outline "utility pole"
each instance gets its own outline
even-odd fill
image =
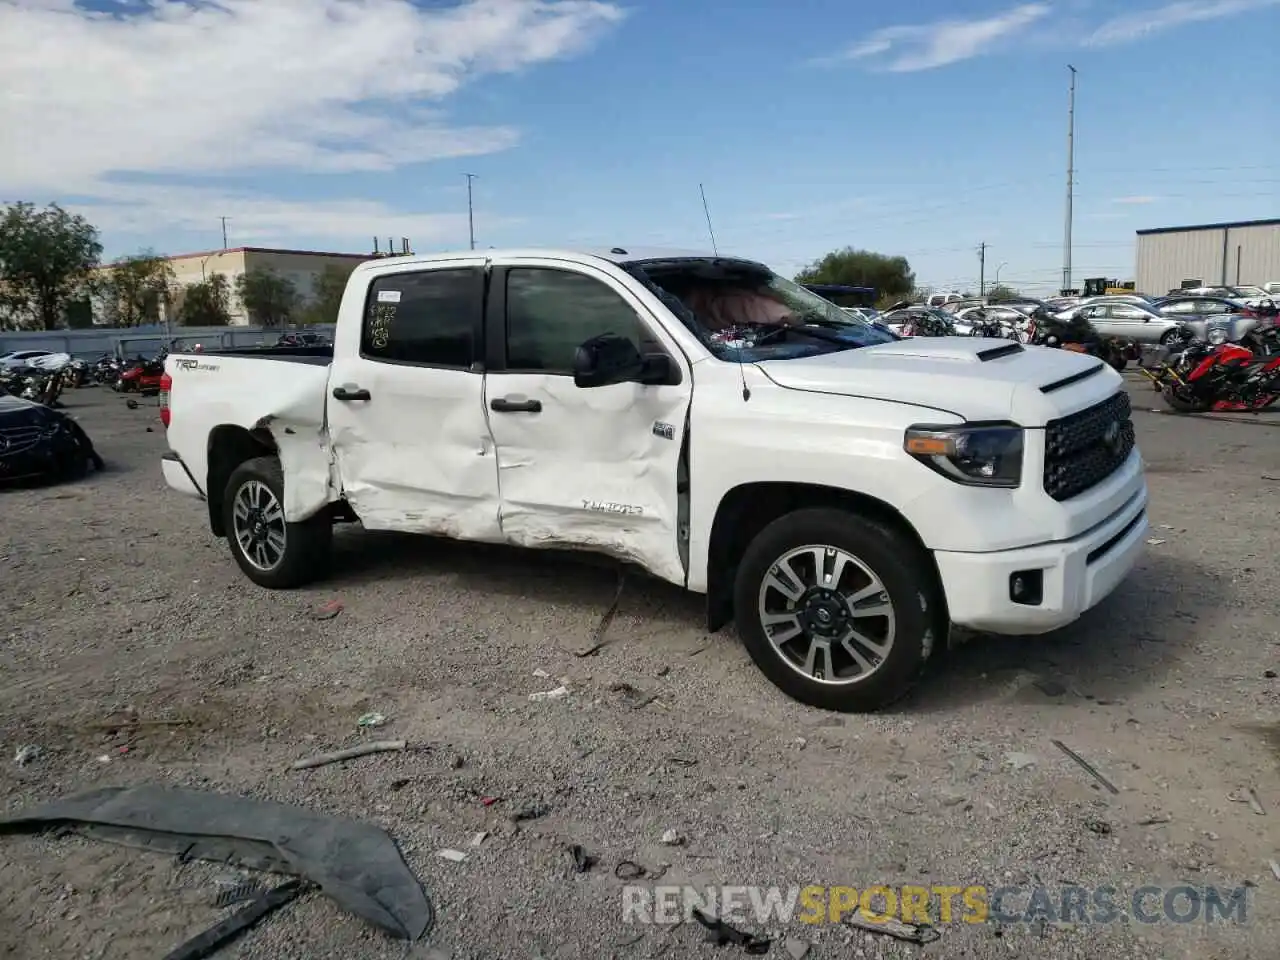
[[[230,218],[223,216],[220,218],[222,227],[222,248],[224,252],[228,249],[227,234],[227,223]]]
[[[1067,291],[1072,289],[1072,238],[1073,216],[1075,100],[1077,69],[1069,64],[1070,80],[1068,119],[1066,201],[1065,216],[1063,262],[1062,295],[1068,295]]]
[[[985,295],[985,253],[987,246],[984,242],[979,245],[978,251],[980,267],[980,274],[979,293],[980,297]]]
[[[470,249],[474,250],[476,245],[475,240],[474,225],[472,183],[477,176],[468,172],[466,175],[467,181],[468,210],[469,226]]]

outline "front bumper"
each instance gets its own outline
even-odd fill
[[[1147,489],[1144,481],[1139,491],[1109,518],[1078,537],[1069,540],[989,553],[934,552],[953,624],[995,634],[1032,635],[1047,633],[1071,623],[1111,593],[1132,569],[1141,553],[1147,531]],[[1041,601],[1034,605],[1013,602],[1009,591],[1012,576],[1037,569],[1044,579]]]
[[[188,496],[205,499],[205,495],[191,474],[185,463],[177,453],[171,451],[164,454],[161,462],[163,475],[166,483],[171,489]]]

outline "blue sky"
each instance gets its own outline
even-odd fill
[[[64,201],[100,225],[109,257],[145,248],[177,253],[221,246],[219,216],[227,215],[229,243],[356,251],[369,250],[373,235],[410,236],[418,252],[467,246],[466,176],[472,172],[479,246],[708,246],[698,184],[705,183],[720,250],[757,257],[788,273],[837,246],[852,245],[909,257],[921,281],[939,288],[976,286],[979,242],[988,243],[987,272],[1031,291],[1056,287],[1061,270],[1068,62],[1078,67],[1074,276],[1131,276],[1135,228],[1280,215],[1280,109],[1275,68],[1280,50],[1280,0],[1069,0],[1035,3],[965,0],[863,5],[820,0],[605,3],[594,0],[479,0],[462,4],[400,0],[222,0],[217,5],[134,0],[0,0],[0,127],[28,131],[25,147],[0,156],[0,200]]]

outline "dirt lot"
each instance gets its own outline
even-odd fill
[[[90,787],[148,782],[226,790],[368,819],[391,830],[437,906],[438,927],[411,955],[463,958],[737,957],[742,947],[707,945],[698,926],[624,925],[618,861],[669,867],[661,884],[943,884],[1116,886],[1122,904],[1140,886],[1251,886],[1246,922],[1028,926],[944,924],[940,941],[923,947],[835,926],[788,925],[770,955],[825,957],[1273,958],[1280,933],[1280,883],[1266,863],[1280,854],[1280,679],[1280,570],[1277,566],[1280,436],[1276,426],[1151,415],[1154,395],[1134,385],[1140,442],[1148,462],[1154,543],[1130,581],[1082,622],[1047,639],[974,639],[940,659],[913,698],[894,712],[868,718],[830,716],[786,701],[754,668],[730,631],[706,636],[699,603],[674,589],[632,577],[599,655],[577,657],[615,593],[608,565],[413,538],[341,533],[336,578],[307,591],[271,594],[249,584],[207,529],[202,506],[166,492],[156,463],[166,444],[152,406],[129,412],[118,397],[90,389],[66,397],[110,464],[107,473],[57,487],[0,493],[0,766],[6,812]],[[156,958],[219,917],[211,901],[226,871],[79,839],[0,836],[0,957]],[[401,958],[405,949],[313,894],[278,913],[218,956],[253,958]],[[296,758],[385,734],[428,749],[291,772]],[[119,736],[94,728],[127,707],[144,720],[186,720]],[[1119,787],[1113,796],[1050,742],[1062,740]],[[600,861],[590,872],[574,874],[564,848],[577,842]],[[572,693],[554,702],[528,700],[564,676]],[[21,768],[11,758],[20,744],[39,744],[44,756]],[[376,734],[356,728],[367,710],[390,718]],[[1229,797],[1253,787],[1266,814]],[[509,817],[532,806],[546,813],[515,828]],[[466,848],[465,863],[439,859],[443,847]],[[340,615],[316,620],[315,608],[337,599]],[[668,829],[686,838],[680,847],[659,842]]]

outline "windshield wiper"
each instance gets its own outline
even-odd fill
[[[755,339],[753,346],[758,346],[782,337],[789,332],[794,331],[818,340],[831,343],[848,348],[854,348],[862,345],[834,332],[819,321],[808,320],[801,324],[785,325],[769,332]],[[844,328],[844,325],[831,323],[832,327]]]

